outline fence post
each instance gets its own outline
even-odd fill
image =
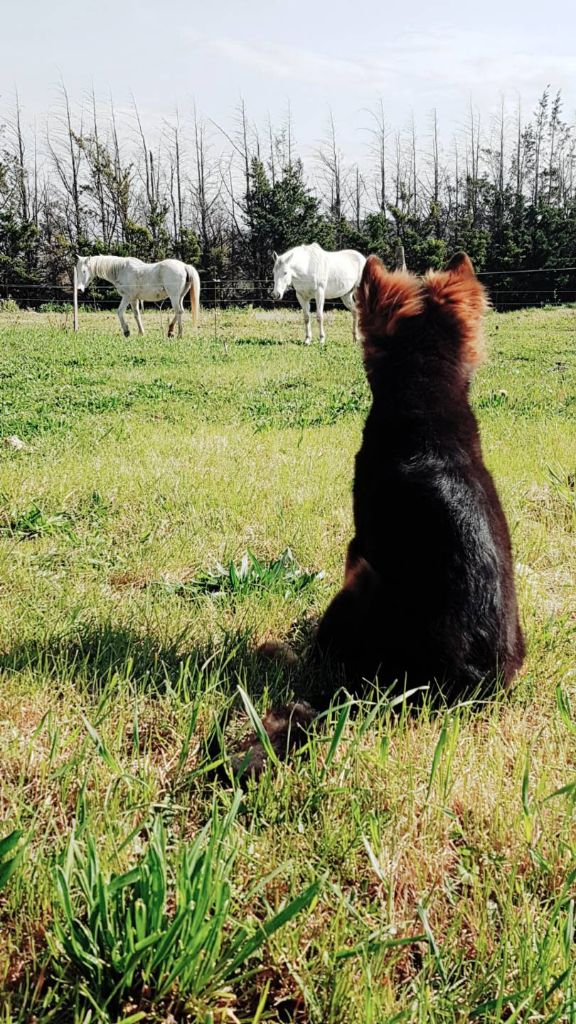
[[[407,271],[407,264],[406,264],[404,247],[400,239],[396,240],[395,253],[395,265],[394,269],[397,271]]]
[[[218,339],[218,320],[220,308],[220,289],[221,279],[214,279],[214,339],[216,343]],[[228,355],[228,347],[226,338],[224,335],[223,344],[225,354]]]
[[[73,277],[73,328],[74,332],[78,332],[78,293],[77,270],[74,266]]]

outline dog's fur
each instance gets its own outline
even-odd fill
[[[381,685],[410,689],[429,685],[449,699],[490,692],[498,682],[507,686],[523,662],[524,643],[518,617],[510,538],[506,520],[491,476],[483,462],[478,426],[469,402],[469,382],[483,354],[482,319],[487,304],[484,291],[466,254],[455,255],[445,272],[429,272],[422,280],[404,272],[389,273],[375,255],[368,258],[356,296],[364,345],[364,361],[373,398],[356,461],[354,483],[354,536],[348,548],[344,584],[320,622],[316,643],[322,658],[344,667],[346,682],[354,690],[377,677]],[[319,706],[328,704],[333,693],[329,685],[314,701]],[[266,729],[274,742],[274,728]]]

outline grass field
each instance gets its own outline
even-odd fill
[[[258,711],[291,693],[290,670],[260,662],[253,651],[264,638],[284,638],[323,609],[339,584],[351,521],[351,479],[368,396],[347,313],[330,314],[326,349],[302,347],[299,318],[236,311],[205,313],[199,334],[168,343],[152,313],[147,315],[147,337],[123,339],[113,315],[84,314],[78,335],[63,330],[60,315],[0,315],[1,438],[18,435],[26,448],[0,447],[0,1022],[289,1022],[323,1024],[381,1024],[385,1022],[576,1021],[575,927],[576,869],[576,309],[490,314],[487,324],[490,354],[473,387],[486,455],[511,522],[528,659],[514,694],[484,707],[409,714],[380,700],[351,715],[344,697],[311,747],[243,793],[211,780],[214,752],[247,731],[252,704]],[[227,707],[233,714],[224,738],[218,725]]]

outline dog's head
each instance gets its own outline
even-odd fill
[[[381,356],[399,345],[409,346],[423,355],[428,351],[434,358],[457,363],[464,377],[468,380],[483,356],[482,319],[488,303],[485,290],[476,277],[472,263],[466,253],[458,253],[452,258],[445,271],[430,271],[422,279],[405,272],[389,272],[377,256],[369,256],[356,295],[360,329],[363,335],[365,360],[368,371],[375,369]]]

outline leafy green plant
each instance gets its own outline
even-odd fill
[[[25,850],[25,844],[18,848],[22,835],[21,830],[14,830],[1,840],[0,838],[0,891],[4,888],[9,879],[19,865]]]
[[[265,592],[287,597],[302,593],[323,577],[323,573],[308,572],[300,567],[290,548],[286,548],[277,558],[266,563],[260,562],[250,550],[244,553],[238,566],[232,560],[226,565],[217,563],[215,569],[203,571],[193,579],[182,583],[169,583],[163,580],[163,586],[178,594],[195,596],[204,595],[215,597],[232,596],[240,599],[254,592]]]
[[[98,1010],[113,1010],[126,995],[145,992],[152,1003],[178,991],[183,1000],[207,999],[217,994],[234,976],[237,981],[251,956],[279,929],[312,903],[320,887],[316,882],[263,923],[255,919],[251,907],[254,891],[242,896],[244,911],[241,925],[232,914],[232,873],[237,851],[231,832],[242,797],[239,792],[227,814],[221,817],[214,806],[210,821],[191,843],[184,844],[176,853],[173,874],[162,819],[155,819],[148,846],[138,864],[122,874],[111,874],[102,868],[93,836],[72,836],[63,866],[57,868],[58,911],[49,945],[61,972],[72,966],[78,975],[82,993]]]
[[[18,536],[22,538],[33,538],[62,531],[70,533],[72,528],[69,514],[65,512],[48,513],[41,509],[36,503],[33,503],[24,511],[11,514],[5,510],[0,510],[0,533],[4,532],[14,536]]]

